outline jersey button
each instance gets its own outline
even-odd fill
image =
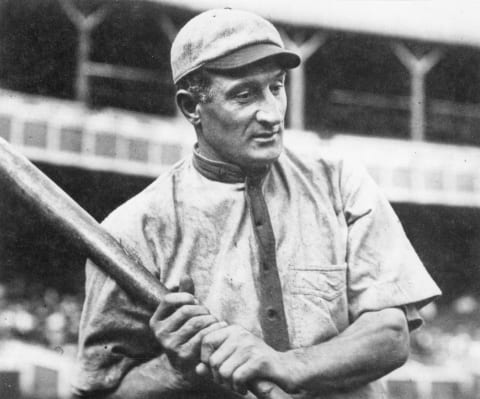
[[[274,320],[278,318],[278,314],[276,310],[272,307],[268,307],[266,311],[267,317],[270,320]]]

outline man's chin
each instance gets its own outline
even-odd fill
[[[244,163],[244,168],[249,169],[259,169],[269,165],[276,161],[282,153],[282,149],[278,150],[265,153],[255,154],[248,158]]]

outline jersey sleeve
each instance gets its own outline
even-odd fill
[[[79,332],[79,346],[76,377],[74,383],[74,390],[77,395],[87,392],[109,390],[117,387],[124,375],[132,368],[141,363],[151,359],[160,353],[160,349],[148,328],[149,314],[146,309],[133,302],[121,288],[109,277],[100,270],[91,261],[87,261],[86,270],[86,295]]]
[[[73,392],[78,396],[87,396],[93,393],[115,389],[126,375],[135,367],[149,363],[152,367],[145,367],[143,373],[155,373],[152,378],[163,378],[166,391],[170,386],[177,386],[177,381],[171,381],[176,376],[149,326],[149,321],[153,311],[149,309],[141,302],[128,294],[111,278],[95,265],[92,261],[88,260],[86,264],[86,293],[79,330],[79,344],[77,366],[73,383]],[[126,251],[135,257],[150,273],[159,278],[154,251],[145,235],[145,227],[141,217],[135,216],[135,204],[128,204],[120,212],[116,211],[103,222],[103,227],[113,235]]]
[[[353,321],[363,312],[380,310],[391,307],[401,307],[405,312],[411,329],[416,328],[423,322],[417,311],[442,293],[430,276],[410,243],[398,218],[384,195],[361,165],[344,161],[340,181],[344,214],[348,228],[347,249],[349,312]]]

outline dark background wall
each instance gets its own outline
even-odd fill
[[[32,284],[39,283],[47,287],[54,287],[60,292],[82,293],[83,289],[85,257],[70,243],[69,243],[50,226],[32,212],[27,205],[14,198],[0,179],[0,282],[8,283],[19,277]],[[47,165],[37,165],[98,221],[103,220],[113,209],[148,185],[152,179],[91,171]]]

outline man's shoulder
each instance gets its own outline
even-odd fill
[[[106,228],[114,228],[119,225],[147,216],[150,214],[159,215],[160,212],[167,209],[173,200],[175,186],[186,172],[190,165],[190,158],[185,158],[175,164],[160,175],[152,182],[141,191],[126,201],[115,209],[106,217],[102,223]]]
[[[290,176],[298,181],[298,179],[310,182],[316,187],[325,188],[333,192],[337,192],[342,197],[351,191],[361,187],[367,186],[374,190],[376,186],[373,180],[370,176],[364,164],[359,160],[331,146],[323,140],[319,140],[307,146],[295,145],[295,143],[290,143],[285,146],[285,150],[279,160],[280,168],[284,169],[285,174]]]
[[[307,148],[294,145],[285,146],[285,150],[282,157],[279,160],[281,165],[286,168],[293,168],[304,174],[318,178],[322,176],[326,177],[330,177],[341,174],[345,164],[349,164],[349,160],[343,154],[329,150],[329,149],[317,144]]]
[[[337,153],[331,153],[320,147],[316,147],[309,150],[302,149],[295,146],[285,146],[284,159],[303,167],[317,168],[321,164],[329,165],[332,167],[339,167],[345,158],[342,155]]]
[[[285,150],[283,155],[280,159],[280,163],[283,163],[287,167],[288,163],[292,167],[319,175],[349,176],[356,173],[364,174],[366,170],[360,159],[352,156],[352,151],[344,151],[338,145],[334,145],[330,139],[322,139],[316,133],[310,132],[286,131],[285,138]]]

